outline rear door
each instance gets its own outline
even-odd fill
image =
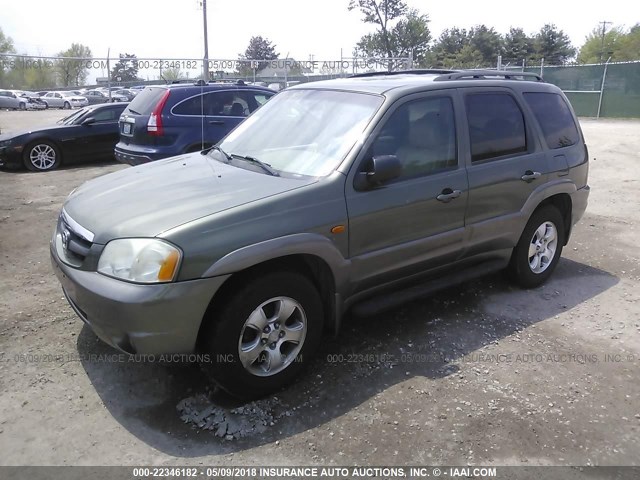
[[[250,112],[249,105],[244,95],[244,92],[236,90],[225,90],[212,92],[205,94],[205,112],[206,136],[206,143],[213,144],[218,142],[228,133],[246,118]]]
[[[519,234],[522,218],[521,210],[534,190],[546,181],[549,170],[547,158],[541,147],[535,128],[526,119],[520,98],[508,88],[481,88],[462,90],[467,123],[468,149],[466,153],[469,184],[469,199],[465,222],[467,227],[467,249],[464,256],[471,256],[477,253],[495,251],[513,247],[513,238]]]

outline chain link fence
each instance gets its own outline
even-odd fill
[[[572,104],[578,116],[588,117],[635,118],[640,118],[640,61],[632,62],[594,64],[588,65],[554,66],[530,66],[525,68],[517,67],[506,69],[532,72],[542,74],[545,81],[556,85],[564,91]]]

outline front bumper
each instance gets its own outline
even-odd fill
[[[0,167],[12,167],[16,168],[22,165],[22,145],[17,149],[12,146],[8,147],[0,147]]]
[[[81,270],[66,265],[59,257],[56,244],[52,241],[50,250],[53,269],[71,306],[78,315],[95,333],[104,342],[128,354],[140,354],[153,355],[194,352],[201,323],[212,297],[229,276],[222,276],[174,283],[147,285],[134,284],[104,276],[96,272]]]

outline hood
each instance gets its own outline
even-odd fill
[[[91,180],[75,190],[65,202],[64,209],[71,218],[95,235],[94,242],[103,244],[114,238],[129,237],[154,237],[167,230],[197,219],[314,183],[315,178],[295,179],[271,176],[222,163],[197,152],[126,169]]]

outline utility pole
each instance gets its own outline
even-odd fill
[[[203,69],[203,73],[204,81],[207,82],[209,81],[209,65],[208,42],[207,19],[206,0],[202,0],[203,14],[204,40],[204,50]]]
[[[602,25],[601,42],[601,50],[599,58],[600,58],[600,62],[598,63],[602,63],[604,52],[605,37],[606,29],[607,24],[612,24],[612,22],[608,21],[602,21],[598,23]]]

